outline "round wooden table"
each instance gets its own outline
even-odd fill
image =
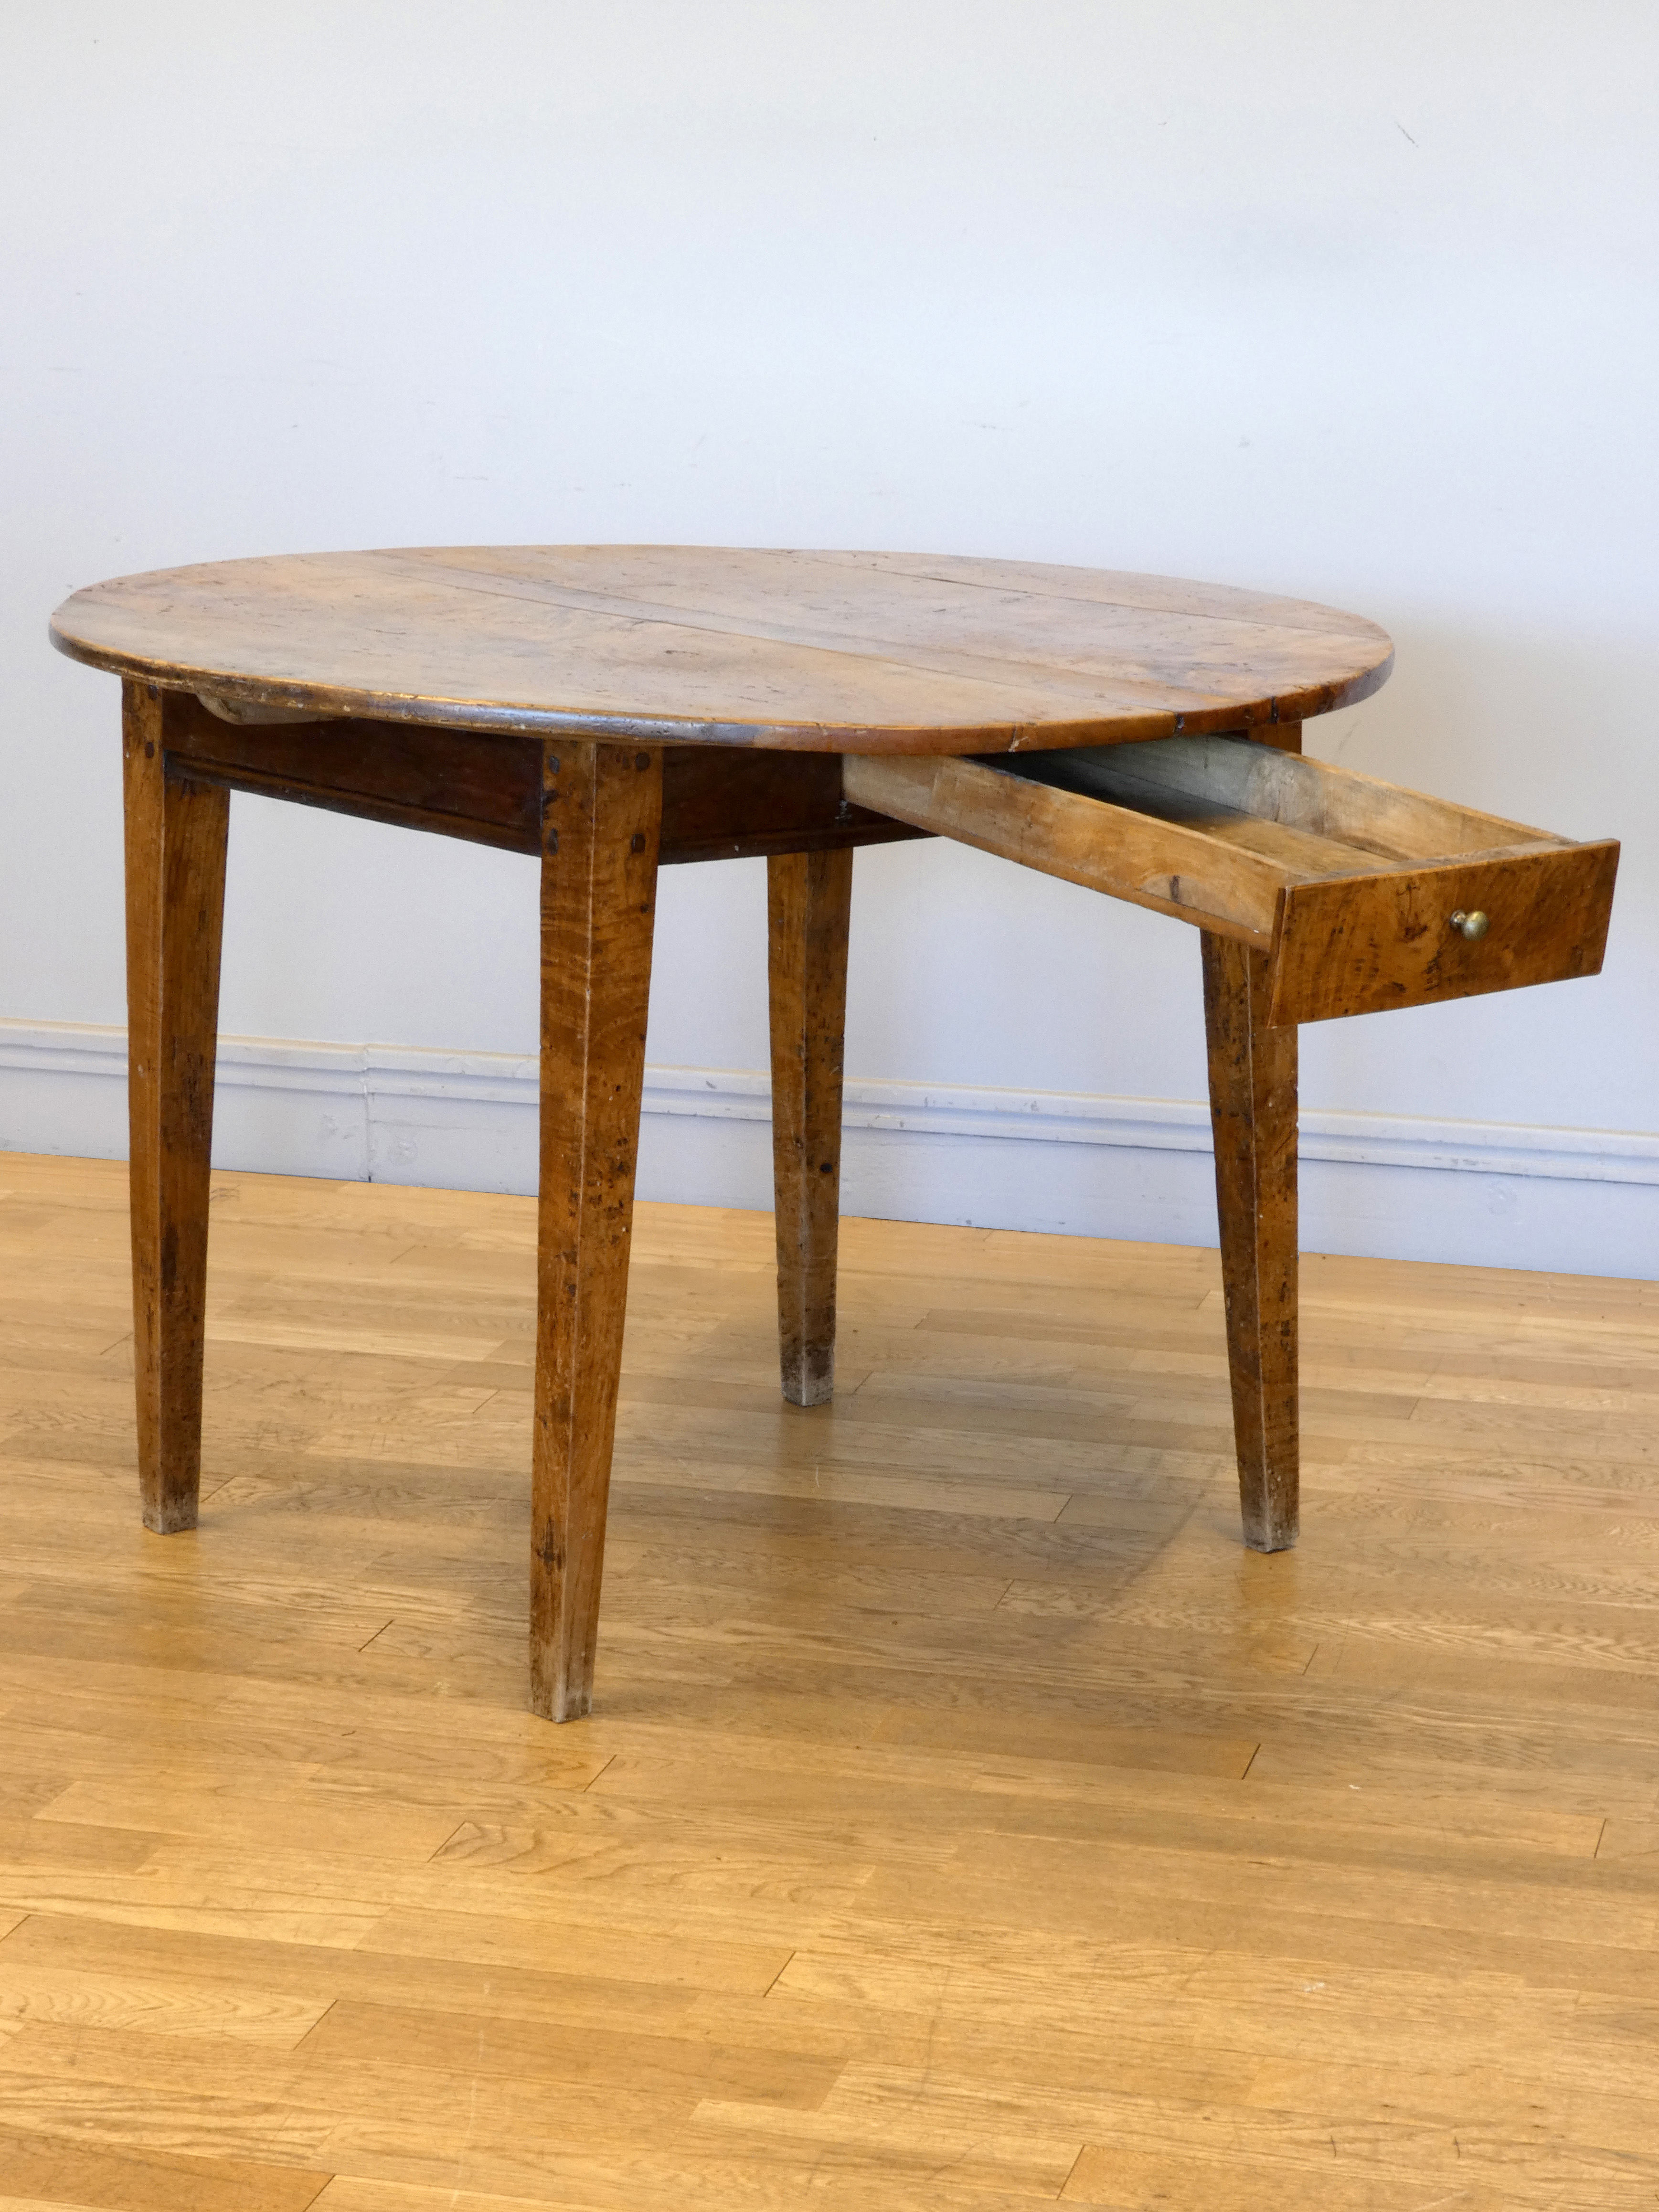
[[[634,1188],[656,872],[660,862],[767,855],[781,1340],[785,1395],[805,1407],[832,1388],[843,1006],[853,848],[941,831],[1201,925],[1231,1361],[1246,1540],[1269,1550],[1294,1540],[1297,1513],[1295,1117],[1297,1020],[1585,971],[1599,963],[1613,848],[1577,847],[1299,759],[1302,720],[1367,697],[1389,672],[1389,640],[1360,617],[1222,586],[1035,564],[892,554],[605,547],[387,550],[238,561],[119,579],[75,594],[52,618],[58,648],[124,678],[131,1169],[140,1464],[146,1525],[161,1533],[194,1526],[198,1491],[209,1164],[228,793],[248,790],[537,854],[541,860],[542,1097],[532,1509],[532,1704],[556,1720],[589,1707]],[[1482,945],[1489,908],[1509,884],[1514,925]]]
[[[1287,724],[1368,696],[1389,672],[1390,641],[1370,623],[1312,605],[1179,580],[1042,565],[902,555],[606,546],[404,550],[246,560],[119,579],[75,594],[53,617],[54,642],[94,666],[245,705],[536,734],[844,752],[988,752]]]

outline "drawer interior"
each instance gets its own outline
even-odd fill
[[[1198,735],[1102,748],[1048,752],[993,763],[1017,777],[1115,803],[1155,818],[1184,824],[1279,863],[1288,881],[1364,872],[1376,862],[1408,864],[1521,846],[1560,846],[1569,841],[1247,738]]]

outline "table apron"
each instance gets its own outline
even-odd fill
[[[246,726],[222,721],[189,694],[169,692],[166,719],[167,757],[173,772],[192,781],[533,855],[539,854],[543,750],[575,741],[358,719]],[[693,745],[665,746],[661,864],[819,851],[914,839],[931,833],[847,801],[842,795],[841,757]]]

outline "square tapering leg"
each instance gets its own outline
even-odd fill
[[[541,1127],[530,1650],[532,1710],[556,1722],[580,1717],[590,1709],[629,1265],[662,805],[661,750],[559,740],[544,746],[541,921]]]
[[[124,759],[127,939],[131,1192],[139,1468],[144,1525],[160,1534],[195,1527],[198,1502],[210,1148],[228,801],[226,791],[188,781],[167,763],[167,724],[178,708],[173,696],[134,682],[124,686]]]
[[[1297,1352],[1297,1033],[1295,1026],[1267,1027],[1268,968],[1262,952],[1206,931],[1201,934],[1205,1008],[1228,1346],[1244,1540],[1252,1549],[1270,1552],[1294,1546],[1298,1528],[1299,1451]]]
[[[785,1400],[805,1407],[828,1402],[833,1395],[847,960],[854,853],[847,850],[771,857],[768,861],[769,996],[774,1166],[781,1385]]]

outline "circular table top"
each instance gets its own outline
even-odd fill
[[[900,554],[615,546],[392,550],[246,559],[119,578],[77,592],[52,617],[52,641],[70,656],[126,676],[210,694],[234,705],[548,733],[851,752],[962,753],[1097,744],[1301,720],[1366,697],[1385,680],[1393,660],[1389,639],[1369,621],[1312,604],[1176,580],[1033,563]]]

